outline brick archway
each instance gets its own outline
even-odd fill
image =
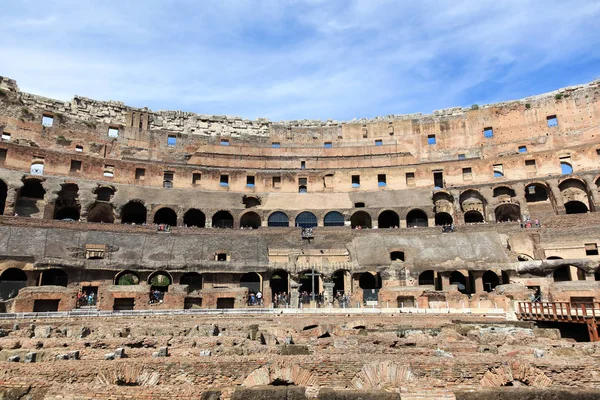
[[[298,386],[303,386],[309,388],[318,386],[318,380],[311,372],[296,365],[280,364],[269,364],[255,370],[247,376],[241,385],[248,387],[267,385],[273,384],[275,382],[284,382]]]
[[[494,387],[511,386],[518,382],[526,386],[539,387],[546,387],[551,386],[552,382],[542,371],[536,368],[517,361],[514,361],[510,363],[488,371],[484,375],[480,382],[481,386],[486,387]]]
[[[383,361],[364,365],[360,372],[355,375],[351,382],[354,388],[361,390],[369,390],[367,389],[381,390],[387,388],[393,388],[398,390],[404,384],[415,379],[415,378],[409,366],[398,364],[391,361]]]

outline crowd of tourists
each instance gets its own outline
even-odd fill
[[[334,298],[333,305],[342,308],[348,308],[350,304],[350,300],[349,296],[343,293],[344,292],[337,292]]]
[[[258,291],[257,293],[251,292],[249,293],[248,302],[247,301],[248,306],[262,306],[263,304],[263,296],[262,292]]]
[[[529,218],[528,218],[524,220],[523,221],[519,219],[517,222],[519,223],[521,228],[539,228],[543,225],[541,225],[541,221],[537,218],[536,217],[533,221]]]
[[[288,294],[289,293],[282,292],[274,294],[273,299],[273,307],[277,308],[289,306],[290,298]]]

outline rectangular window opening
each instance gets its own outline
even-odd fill
[[[332,142],[325,142],[324,145],[325,148],[332,148]]]
[[[171,188],[173,187],[174,179],[174,172],[170,171],[165,171],[163,177],[163,187],[166,188]]]
[[[282,145],[278,142],[273,142],[272,144],[271,142],[271,147],[274,148],[280,148],[281,146]]]
[[[497,178],[504,177],[503,165],[501,164],[495,164],[497,165],[493,165],[493,174],[494,178]]]
[[[301,168],[303,171],[306,167],[306,163],[305,161],[301,161]]]
[[[595,243],[587,243],[589,244],[585,244],[586,257],[587,256],[595,256],[599,255],[598,248],[597,244]]]
[[[82,162],[78,160],[71,160],[70,168],[70,172],[80,172],[81,170]]]
[[[143,168],[136,168],[135,173],[135,179],[138,180],[144,180],[145,176],[145,169]]]
[[[472,168],[470,167],[466,167],[462,169],[463,179],[464,181],[472,180]]]
[[[42,120],[42,126],[45,127],[52,127],[54,119],[53,116],[49,115],[43,115]]]
[[[6,159],[7,153],[7,149],[0,149],[0,163],[4,163]]]
[[[465,154],[458,154],[458,160],[465,160],[466,158]]]
[[[378,174],[378,186],[381,187],[385,187],[387,184],[386,178],[386,174]]]
[[[525,160],[525,166],[529,168],[535,168],[536,166],[536,161],[532,159],[528,160]]]
[[[307,184],[308,178],[304,177],[303,178],[299,178],[298,182],[299,188],[299,193],[307,193]]]
[[[113,165],[105,165],[104,168],[103,176],[111,178],[115,176],[114,175],[115,169]]]
[[[357,188],[360,187],[360,175],[352,175],[351,180],[352,178],[352,186],[353,188]]]
[[[118,128],[110,127],[109,126],[108,133],[108,137],[115,138],[116,138],[119,136],[119,132]]]
[[[409,187],[414,187],[415,185],[415,176],[414,172],[407,172],[406,175],[406,185]]]
[[[277,176],[272,178],[272,184],[273,188],[280,188],[281,186],[281,177],[279,176]]]
[[[553,127],[558,126],[558,122],[557,117],[556,115],[549,115],[551,116],[547,116],[547,126],[549,127]]]
[[[7,132],[3,132],[1,136],[1,140],[4,141],[10,141],[11,135],[11,134]]]
[[[75,150],[77,152],[83,152],[83,146],[79,145],[76,145]]]
[[[168,135],[167,142],[168,147],[175,147],[177,142],[177,139],[175,135]]]
[[[197,185],[201,182],[201,173],[192,173],[192,184]]]
[[[518,148],[518,152],[521,153],[526,153],[527,151],[527,147],[525,146],[519,146]]]
[[[444,187],[444,183],[443,172],[441,171],[433,171],[434,184],[434,188],[437,189],[441,189]]]
[[[432,135],[428,135],[427,139],[428,141],[428,145],[435,145],[436,143],[436,137],[433,133]]]
[[[221,139],[220,141],[220,145],[225,146],[229,146],[230,144],[229,140],[227,139]]]
[[[383,145],[383,141],[381,139],[377,139],[376,141],[375,139],[375,145],[377,146],[381,146]]]
[[[224,187],[228,187],[229,185],[229,176],[227,175],[221,175],[220,178],[220,186]]]
[[[483,133],[485,138],[492,138],[493,136],[493,128],[491,127],[486,127],[485,129],[484,127]]]
[[[254,187],[255,185],[255,176],[247,176],[247,180],[246,185],[248,187]]]

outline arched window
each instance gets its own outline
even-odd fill
[[[313,213],[309,212],[301,212],[296,218],[296,219],[295,223],[296,227],[309,228],[318,226],[317,225],[317,219],[316,217]]]
[[[351,226],[353,229],[358,228],[371,228],[372,226],[372,222],[371,217],[367,212],[363,211],[358,211],[352,215],[351,218]]]
[[[158,290],[164,292],[168,291],[168,287],[170,286],[172,282],[171,278],[169,274],[163,271],[158,271],[151,274],[148,278],[148,284],[151,286],[151,290]]]
[[[547,188],[540,184],[530,184],[525,187],[525,199],[527,203],[531,203],[547,201],[549,197]]]
[[[153,222],[156,224],[163,224],[173,226],[177,226],[177,216],[176,212],[172,209],[167,207],[163,207],[155,212]]]
[[[491,292],[500,282],[498,275],[495,272],[491,271],[487,271],[483,274],[482,278],[483,288],[486,292]]]
[[[484,218],[480,212],[475,210],[470,210],[472,211],[467,211],[464,215],[465,224],[466,223],[480,223],[484,222]]]
[[[428,227],[428,219],[426,214],[424,211],[417,209],[411,211],[407,214],[406,219],[407,227]]]
[[[449,284],[452,285],[457,285],[458,290],[463,293],[467,293],[466,278],[461,272],[455,271],[453,272],[452,272],[449,278]]]
[[[113,209],[111,204],[103,202],[97,202],[92,205],[89,211],[87,217],[87,222],[102,223],[114,223],[114,214]]]
[[[332,211],[328,213],[327,213],[324,218],[324,226],[343,226],[345,225],[345,221],[344,216],[340,213],[336,211]]]
[[[196,290],[202,289],[203,280],[201,274],[194,272],[188,272],[190,273],[183,274],[180,279],[180,285],[188,285],[188,292]]]
[[[391,210],[386,210],[381,213],[378,218],[378,227],[383,229],[388,228],[398,228],[400,225],[400,219],[397,213]]]
[[[139,277],[136,273],[129,271],[121,271],[115,278],[115,285],[138,285],[140,281]]]
[[[147,210],[145,206],[141,203],[136,201],[131,201],[124,205],[121,211],[121,220],[123,224],[136,224],[140,225],[146,223],[147,214]]]
[[[0,273],[0,299],[10,299],[16,297],[20,289],[27,286],[27,277],[26,273],[22,270],[17,268],[10,268]]]
[[[445,212],[439,212],[435,214],[435,225],[438,226],[450,225],[453,224],[453,219],[451,215]]]
[[[289,219],[287,215],[285,213],[277,211],[271,214],[268,219],[268,226],[271,227],[288,227],[289,225]]]
[[[220,211],[216,213],[215,213],[212,218],[212,226],[216,228],[233,228],[233,217],[229,212],[225,211]]]
[[[566,214],[572,214],[585,213],[589,212],[587,207],[583,202],[579,201],[570,201],[564,204],[565,208]]]
[[[64,184],[58,194],[54,209],[54,219],[61,220],[79,220],[81,207],[78,198],[78,186],[74,184]]]
[[[19,191],[15,207],[15,215],[27,217],[31,217],[33,215],[41,213],[43,209],[43,202],[46,191],[43,187],[41,181],[37,179],[28,179],[24,181],[24,186]]]
[[[249,293],[257,293],[262,291],[261,286],[261,279],[260,275],[254,272],[250,272],[241,276],[240,281],[240,287],[244,287],[248,288]]]
[[[257,213],[253,212],[247,212],[241,217],[240,226],[244,228],[250,227],[251,228],[256,229],[260,228],[261,224],[261,219],[259,215]]]
[[[571,164],[565,161],[561,161],[560,163],[561,169],[561,173],[564,175],[572,174],[573,173],[573,169]]]
[[[185,226],[189,227],[193,227],[204,228],[206,224],[206,219],[205,215],[201,210],[191,208],[184,215],[183,222]]]
[[[369,272],[365,272],[360,275],[359,280],[359,287],[362,289],[381,289],[381,279],[379,274],[373,274]]]
[[[511,204],[505,203],[507,204],[501,204],[496,207],[495,211],[495,215],[496,221],[501,222],[507,222],[520,220],[521,215],[520,214],[520,209],[519,205],[510,203]]]
[[[428,270],[423,272],[419,275],[418,281],[418,285],[430,285],[435,286],[435,272],[432,270]]]
[[[41,281],[40,286],[52,285],[57,286],[62,286],[66,287],[68,283],[68,276],[63,270],[59,269],[49,269],[43,271]]]

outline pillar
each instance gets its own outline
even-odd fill
[[[555,199],[556,203],[555,205],[557,214],[564,214],[566,213],[563,201],[562,195],[558,186],[558,181],[556,180],[548,180],[547,183],[550,189],[550,195]]]
[[[477,293],[482,293],[485,291],[484,289],[482,277],[483,276],[483,272],[479,271],[472,271],[472,272],[474,279],[475,288],[474,292]]]
[[[329,305],[333,303],[334,295],[333,291],[334,287],[334,283],[332,282],[325,282],[324,284],[323,282],[324,290],[324,299],[325,303]]]
[[[298,308],[299,306],[299,290],[300,286],[299,284],[295,282],[291,282],[290,285],[290,308]]]

